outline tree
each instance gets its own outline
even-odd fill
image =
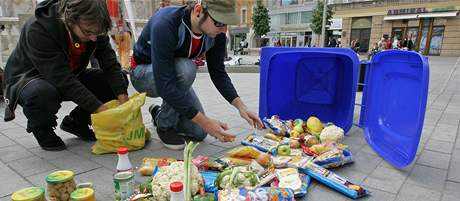
[[[268,9],[263,5],[262,0],[257,0],[256,5],[254,9],[254,13],[252,17],[254,31],[256,35],[259,38],[264,35],[268,33],[270,30],[269,22],[270,24],[270,18],[268,14]],[[257,40],[258,45],[259,47],[259,40]]]
[[[315,8],[313,11],[312,18],[312,22],[310,25],[310,27],[315,34],[320,35],[322,30],[323,9],[323,1],[327,1],[328,0],[324,0],[320,1],[318,0]],[[334,14],[331,6],[327,6],[326,19],[326,25],[330,25],[331,24],[330,20]]]

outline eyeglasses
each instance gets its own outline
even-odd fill
[[[226,24],[216,21],[215,19],[211,17],[212,16],[208,14],[208,15],[213,21],[215,26],[218,27],[218,28],[228,26]]]
[[[106,32],[102,32],[98,33],[93,31],[87,30],[82,28],[79,23],[77,25],[82,33],[86,36],[99,36],[106,35]]]

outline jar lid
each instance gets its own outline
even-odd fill
[[[176,181],[171,183],[170,184],[170,190],[173,192],[179,192],[183,190],[183,186],[182,182],[178,181]]]
[[[52,184],[65,182],[70,180],[73,179],[74,175],[74,174],[72,171],[68,170],[60,170],[62,171],[57,171],[50,174],[46,177],[46,182]]]
[[[120,147],[122,148],[118,148],[117,151],[118,154],[127,154],[128,153],[128,149],[124,147]]]
[[[91,188],[79,188],[71,193],[70,197],[72,201],[76,201],[85,200],[89,198],[94,196],[94,190]]]
[[[43,188],[37,187],[28,187],[30,188],[25,188],[15,192],[16,193],[13,193],[11,198],[12,200],[13,201],[32,201],[44,196],[45,191]]]

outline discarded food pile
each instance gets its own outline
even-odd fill
[[[250,134],[241,141],[242,146],[229,150],[226,155],[213,160],[205,156],[190,157],[197,144],[188,144],[184,153],[184,162],[169,158],[144,158],[144,162],[139,171],[142,175],[151,176],[150,180],[140,186],[138,195],[131,196],[148,200],[165,200],[174,199],[171,183],[177,181],[184,183],[185,188],[183,200],[205,201],[222,200],[293,200],[303,197],[307,194],[311,179],[315,180],[338,191],[351,198],[355,199],[371,194],[366,189],[336,174],[328,169],[342,166],[353,162],[352,155],[347,145],[341,143],[344,137],[344,130],[331,123],[323,124],[317,117],[309,117],[305,123],[302,119],[290,120],[281,120],[277,115],[263,121],[269,132],[263,135]]]

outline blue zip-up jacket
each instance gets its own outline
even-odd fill
[[[198,109],[193,106],[188,91],[184,91],[178,90],[176,74],[174,63],[175,58],[182,57],[191,59],[205,53],[209,73],[212,81],[220,93],[230,104],[238,95],[225,69],[224,61],[226,44],[226,37],[224,33],[220,34],[214,38],[203,35],[203,39],[202,46],[199,53],[195,55],[190,55],[191,47],[190,20],[190,12],[185,5],[184,7],[168,7],[158,10],[149,20],[134,47],[134,59],[137,64],[152,64],[155,81],[159,95],[172,107],[181,114],[191,119],[198,113]]]

